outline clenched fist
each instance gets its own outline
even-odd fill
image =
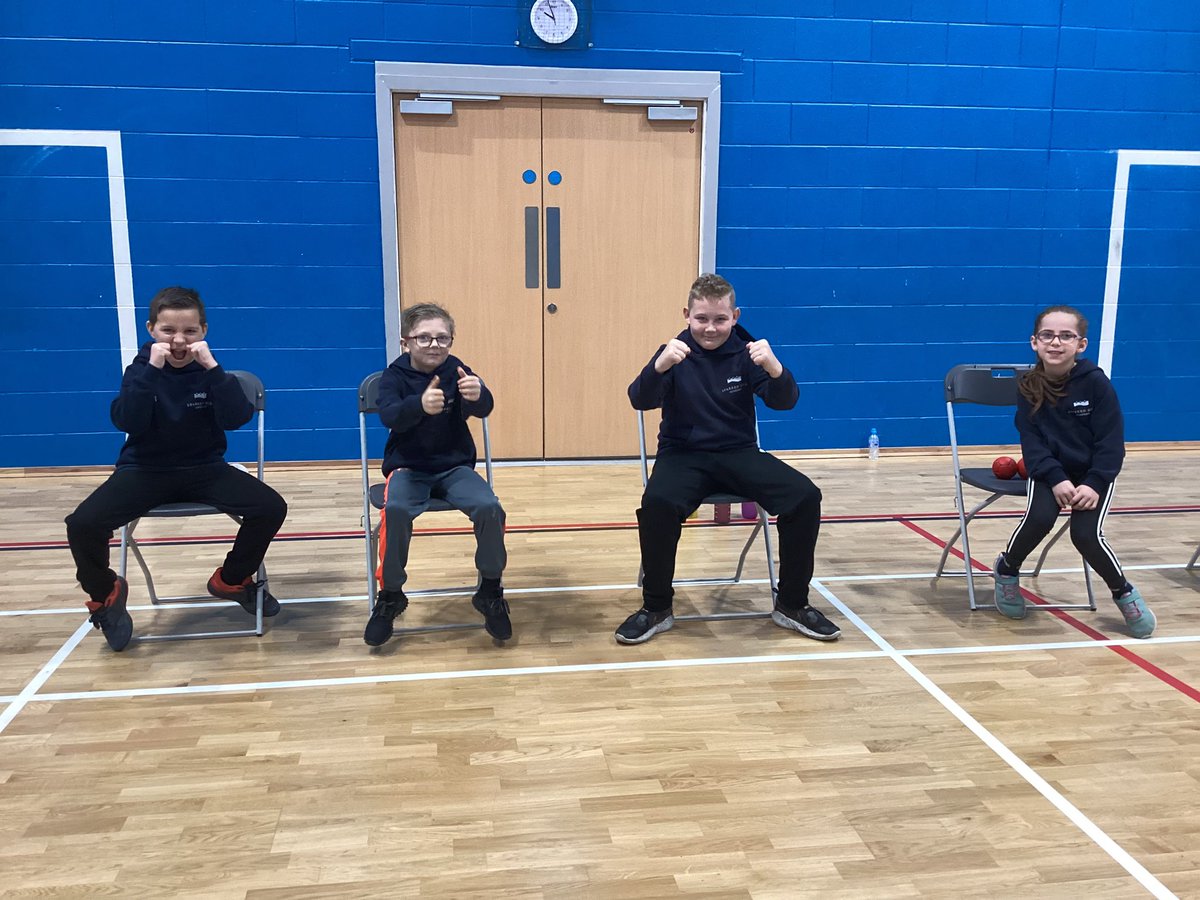
[[[767,340],[762,339],[745,344],[752,362],[761,368],[772,378],[777,378],[783,372],[783,367],[773,352]]]
[[[188,349],[195,361],[202,365],[206,369],[210,369],[215,368],[218,364],[209,347],[206,341],[199,341],[189,345]]]
[[[672,338],[665,346],[654,363],[654,370],[661,375],[683,360],[691,353],[690,347],[678,338]]]

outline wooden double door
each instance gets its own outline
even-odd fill
[[[453,351],[482,377],[497,398],[490,427],[496,458],[590,458],[637,455],[636,427],[625,389],[658,346],[682,329],[687,290],[698,271],[702,109],[694,121],[650,121],[646,107],[605,104],[601,100],[513,97],[487,101],[455,100],[450,115],[405,114],[397,93],[394,104],[400,305],[437,301],[455,317],[457,335]]]

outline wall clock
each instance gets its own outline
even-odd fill
[[[518,45],[543,49],[574,49],[590,47],[590,0],[528,0],[518,6]]]

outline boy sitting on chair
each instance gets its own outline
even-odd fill
[[[394,619],[406,609],[408,601],[403,592],[414,519],[428,508],[431,497],[442,499],[470,517],[477,543],[475,562],[481,578],[471,604],[483,615],[486,632],[499,641],[513,636],[508,607],[500,580],[507,560],[504,542],[505,513],[488,483],[476,473],[476,447],[466,421],[469,416],[486,417],[495,405],[489,389],[463,362],[448,353],[454,338],[454,321],[447,311],[431,302],[408,307],[402,314],[401,327],[405,352],[386,369],[379,384],[378,411],[383,424],[390,429],[382,469],[387,480],[380,532],[380,556],[376,576],[381,587],[363,638],[368,645],[380,646],[394,634]]]
[[[615,631],[618,643],[639,644],[674,626],[672,607],[675,559],[682,524],[708,494],[730,493],[750,498],[778,518],[780,567],[779,596],[775,598],[772,619],[776,624],[818,640],[833,641],[841,631],[807,601],[820,522],[821,491],[807,477],[757,446],[755,394],[773,409],[793,409],[800,393],[793,375],[780,363],[766,340],[754,340],[740,325],[733,286],[718,275],[704,274],[693,283],[683,315],[689,327],[661,347],[627,390],[634,409],[663,408],[657,458],[637,512],[643,576],[643,605]]]
[[[113,532],[159,505],[182,502],[203,503],[243,519],[232,548],[206,584],[210,595],[236,602],[252,616],[256,613],[258,584],[254,579],[270,543],[285,519],[288,506],[279,494],[252,475],[225,462],[226,431],[238,429],[253,417],[254,409],[236,378],[222,369],[205,340],[207,330],[205,307],[196,291],[172,286],[158,292],[151,301],[147,328],[152,340],[143,345],[124,373],[119,395],[110,406],[113,425],[128,434],[112,475],[66,518],[68,540],[77,568],[76,578],[87,595],[91,622],[102,631],[112,651],[122,651],[132,637],[132,620],[126,608],[129,584],[109,567],[109,543]],[[263,616],[277,615],[279,602],[267,592],[264,598]]]

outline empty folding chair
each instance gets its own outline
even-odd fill
[[[358,396],[361,470],[363,497],[363,509],[362,520],[364,531],[367,583],[368,610],[373,610],[378,588],[376,577],[378,555],[379,525],[374,522],[372,510],[382,510],[384,506],[386,482],[372,483],[368,457],[367,416],[378,412],[378,393],[383,371],[377,371],[366,377],[360,385]],[[482,421],[485,470],[488,486],[493,487],[493,471],[488,420],[483,416]],[[408,593],[409,598],[415,596],[472,592],[478,585],[431,589]],[[458,511],[443,499],[431,497],[427,512]],[[482,627],[482,624],[472,624],[452,627]]]
[[[757,520],[742,548],[735,571],[731,576],[677,579],[672,582],[676,585],[727,585],[740,583],[747,556],[758,535],[762,535],[772,596],[772,608],[778,593],[778,585],[768,518],[766,511],[760,505],[754,504],[757,512]],[[643,488],[647,486],[649,479],[649,468],[644,416],[644,411],[637,410],[640,464]],[[753,618],[770,617],[771,610],[760,612],[724,613],[695,616],[674,616],[676,620],[743,618]],[[717,504],[737,505],[754,502],[749,498],[725,493],[716,493],[703,498],[700,505]],[[642,586],[643,572],[639,565],[637,585]]]
[[[956,366],[947,374],[944,385],[951,445],[959,526],[943,550],[934,579],[958,574],[945,571],[948,557],[961,534],[964,560],[964,574],[967,580],[970,609],[977,609],[973,569],[969,544],[968,526],[980,512],[1002,497],[1027,495],[1028,483],[1025,479],[1000,479],[994,475],[991,468],[961,468],[954,407],[969,404],[992,407],[1015,407],[1018,399],[1017,377],[1032,366],[1024,364],[967,364]],[[1097,609],[1086,559],[1083,568],[1089,603],[1083,604],[1032,604],[1030,609]],[[1041,571],[1048,552],[1070,525],[1069,517],[1045,545],[1032,572],[1022,573],[1023,577],[1037,577]],[[964,483],[989,494],[986,498],[968,512],[965,507],[963,492]]]
[[[150,571],[134,533],[141,519],[136,519],[121,529],[120,576],[126,578],[129,553],[133,555],[143,573],[152,604],[159,605],[174,604],[205,600],[215,603],[225,603],[206,594],[166,597],[158,596]],[[217,637],[246,636],[261,636],[263,632],[263,603],[268,588],[266,570],[264,564],[259,567],[254,628],[153,635],[138,635],[134,640],[147,641],[195,639]],[[261,482],[264,468],[265,394],[262,383],[254,374],[244,371],[229,371],[238,381],[255,410],[257,451],[256,476]],[[236,515],[224,513],[215,507],[201,503],[172,503],[158,506],[145,513],[142,518],[180,518],[226,514],[241,526],[242,519]]]

